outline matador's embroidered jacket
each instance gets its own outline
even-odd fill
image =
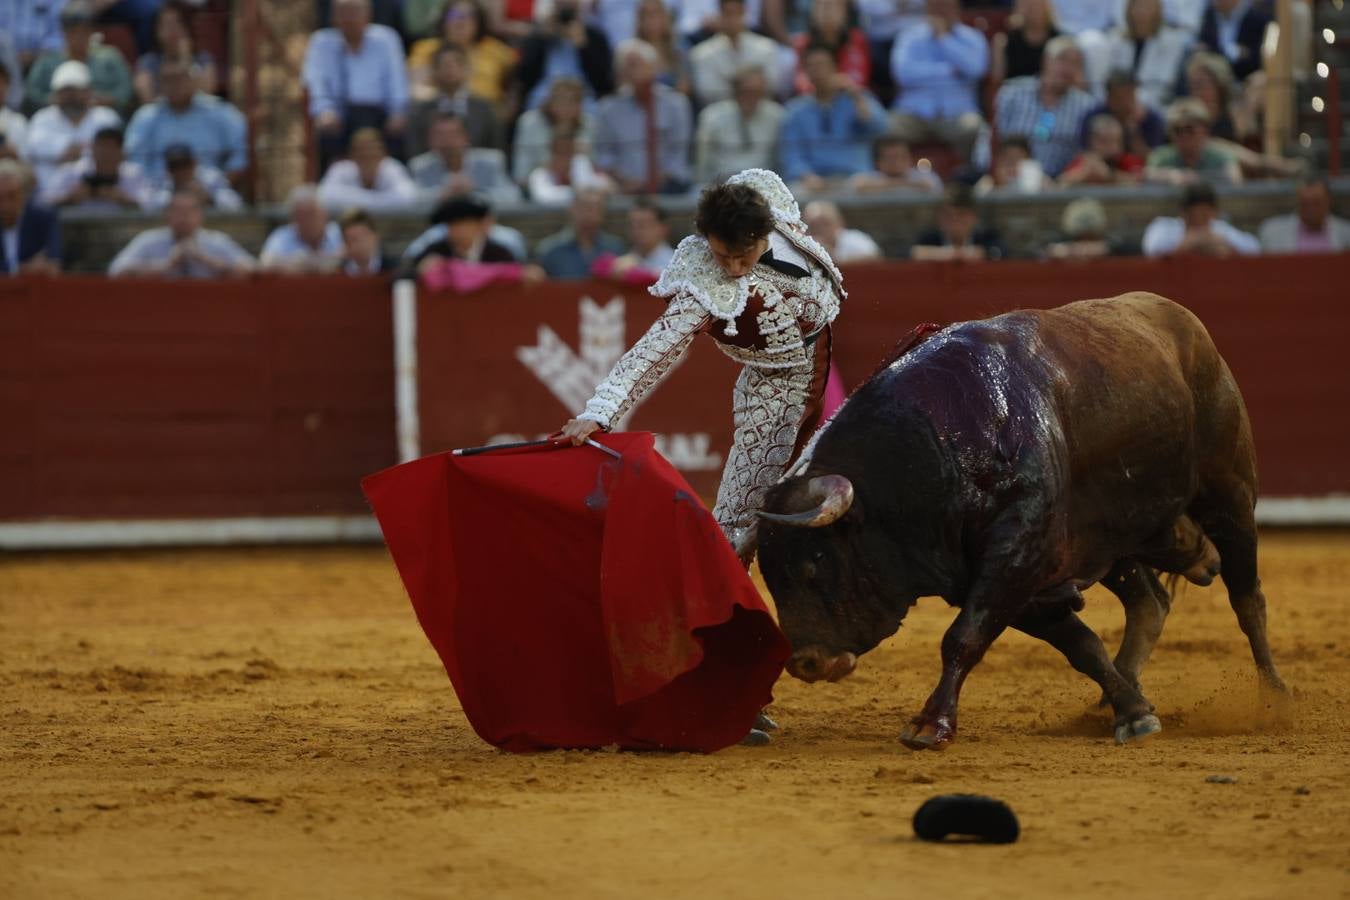
[[[815,426],[810,413],[817,410],[828,364],[828,329],[846,295],[839,272],[823,247],[807,234],[794,198],[776,173],[753,168],[730,178],[729,183],[744,183],[764,195],[774,213],[775,229],[769,236],[770,250],[743,278],[728,278],[718,265],[704,237],[686,237],[651,292],[668,300],[667,310],[618,362],[579,416],[607,429],[615,425],[674,367],[697,334],[707,332],[723,352],[745,366],[732,395],[735,434],[713,514],[733,541],[761,507],[764,493],[782,474],[799,445],[802,429]]]

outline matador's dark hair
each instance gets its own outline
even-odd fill
[[[700,198],[695,219],[695,229],[704,236],[716,238],[734,252],[744,251],[769,234],[773,227],[773,215],[768,203],[762,195],[747,185],[723,183],[706,188]]]

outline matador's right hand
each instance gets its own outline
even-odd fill
[[[568,441],[577,446],[584,444],[593,433],[602,429],[598,422],[573,418],[568,421],[561,431],[560,436],[556,439],[558,443],[563,443]]]

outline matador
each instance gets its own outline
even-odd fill
[[[713,515],[747,566],[754,555],[756,512],[762,508],[765,494],[798,455],[819,423],[830,358],[831,326],[846,295],[841,274],[824,248],[808,234],[794,197],[775,172],[751,168],[705,190],[697,207],[696,233],[681,241],[672,260],[649,291],[668,302],[665,311],[604,379],[582,412],[565,426],[561,434],[579,443],[595,430],[613,427],[673,368],[698,334],[707,333],[724,353],[744,366],[735,384],[732,405],[734,432]]]

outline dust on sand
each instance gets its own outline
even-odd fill
[[[1049,648],[1011,633],[1002,638],[966,684],[959,740],[944,753],[911,753],[895,741],[902,722],[919,707],[938,676],[938,638],[953,614],[938,600],[923,600],[901,633],[861,661],[857,674],[834,686],[780,681],[773,713],[785,728],[768,749],[735,748],[712,756],[579,752],[513,756],[486,747],[469,729],[383,551],[377,548],[20,556],[0,559],[0,897],[398,896],[403,897],[1077,897],[1350,897],[1350,604],[1350,533],[1264,534],[1262,559],[1275,655],[1297,697],[1291,720],[1280,723],[1261,703],[1246,643],[1220,589],[1184,589],[1143,683],[1166,729],[1143,747],[1116,748],[1095,688]],[[912,839],[909,817],[926,797],[955,790],[988,793],[1008,801],[1023,819],[1023,840],[1007,847],[925,845]],[[1090,594],[1087,620],[1114,644],[1123,624],[1117,602],[1099,589]]]

